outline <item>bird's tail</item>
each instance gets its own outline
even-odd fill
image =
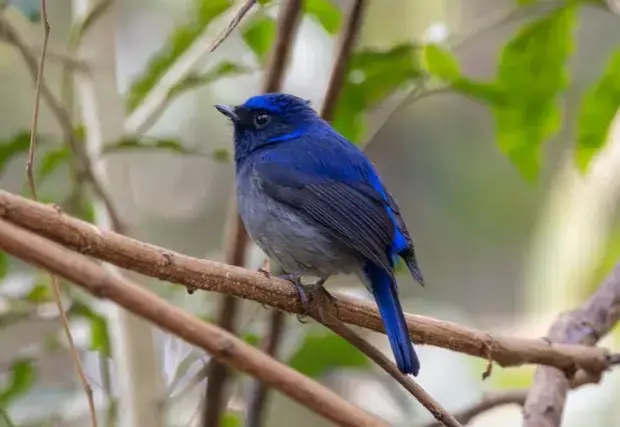
[[[411,342],[402,309],[397,292],[396,284],[392,275],[381,268],[369,263],[365,268],[365,272],[370,282],[371,289],[375,297],[398,368],[403,373],[417,375],[420,368],[419,360]]]

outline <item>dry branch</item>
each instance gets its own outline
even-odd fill
[[[302,0],[287,0],[281,7],[278,18],[278,26],[276,40],[270,56],[270,61],[263,84],[263,92],[274,92],[280,90],[281,85],[290,53],[301,16]],[[218,363],[210,364],[209,375],[203,409],[202,427],[219,427],[222,411],[227,398],[225,387],[229,376],[228,368]],[[235,203],[230,214],[230,241],[226,244],[227,249],[226,260],[228,264],[239,266],[245,266],[245,256],[249,241],[247,233],[236,208]],[[227,295],[223,301],[218,323],[227,330],[233,331],[239,304],[233,296]],[[246,3],[247,8],[242,8],[235,16],[240,18],[251,8],[252,4]]]
[[[492,392],[484,396],[478,401],[470,406],[458,412],[454,413],[454,417],[465,426],[478,416],[486,412],[501,406],[512,404],[522,406],[525,404],[526,399],[529,389],[524,387],[523,389],[518,389]],[[585,374],[582,370],[575,377],[570,385],[572,390],[587,384],[597,383],[601,380],[601,375],[591,375]],[[441,422],[433,421],[423,426],[426,427],[442,427]]]
[[[550,329],[548,337],[551,342],[574,344],[593,345],[602,337],[607,334],[620,319],[620,262],[591,297],[578,309],[560,315]],[[570,386],[571,379],[576,372],[571,367],[560,369],[549,367],[537,367],[534,377],[534,383],[528,395],[524,410],[524,427],[560,427],[566,396]]]
[[[303,308],[299,302],[295,289],[286,281],[275,278],[266,278],[264,274],[216,262],[198,259],[126,237],[111,231],[99,229],[91,224],[71,217],[49,206],[0,190],[0,217],[79,252],[145,275],[185,286],[190,289],[199,289],[227,294],[261,303],[291,313],[303,313]],[[609,364],[609,353],[606,349],[581,345],[551,343],[541,339],[517,338],[488,333],[454,323],[428,317],[405,314],[411,339],[419,345],[432,345],[495,361],[502,366],[517,366],[525,364],[542,364],[556,367],[563,370],[578,368],[595,374],[605,371]],[[380,332],[385,332],[375,303],[338,294],[334,306],[329,308],[329,313],[344,322]]]
[[[112,274],[85,257],[35,234],[0,219],[0,249],[27,262],[48,270],[84,288],[96,297],[108,299],[189,342],[206,350],[216,359],[236,369],[261,379],[322,416],[338,425],[355,427],[364,426],[386,426],[383,422],[342,398],[332,391],[272,358],[219,327],[202,321],[167,302],[152,292],[119,276]]]

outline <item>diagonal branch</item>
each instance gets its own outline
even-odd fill
[[[263,84],[263,92],[274,92],[280,90],[281,85],[302,13],[302,0],[288,0],[283,4],[279,13],[277,34],[275,44],[271,52],[270,61]],[[210,366],[203,410],[203,427],[216,427],[220,425],[222,411],[227,400],[226,383],[231,374],[224,364],[214,363]],[[227,245],[227,252],[226,260],[229,265],[244,266],[247,247],[249,242],[249,238],[238,214],[235,204],[230,215],[231,238]],[[228,295],[224,298],[218,322],[225,329],[233,331],[239,303],[234,297]]]
[[[326,121],[331,121],[336,109],[338,99],[344,85],[348,67],[348,63],[354,48],[354,45],[361,27],[363,16],[366,6],[366,0],[356,0],[351,9],[339,46],[335,62],[333,66],[327,91],[325,97],[321,115]]]
[[[578,309],[562,314],[552,326],[549,332],[549,340],[555,342],[586,345],[591,346],[608,333],[615,324],[620,321],[620,262],[591,297]],[[534,376],[534,384],[528,394],[524,410],[524,427],[560,427],[566,396],[570,386],[570,382],[575,373],[573,366],[562,369],[549,367],[538,367]]]
[[[108,299],[210,353],[216,359],[234,368],[265,381],[293,399],[338,425],[354,427],[362,426],[385,427],[385,423],[345,400],[332,391],[261,352],[230,333],[214,325],[204,322],[167,302],[152,292],[117,275],[110,273],[85,257],[35,234],[0,220],[0,248],[10,254],[65,278],[78,285],[97,297]]]
[[[227,294],[261,303],[291,313],[304,313],[296,292],[289,282],[275,278],[267,279],[264,274],[216,262],[198,259],[126,237],[112,231],[99,229],[91,224],[69,216],[49,206],[0,190],[0,218],[39,234],[76,251],[142,274],[184,286],[192,290],[199,289]],[[490,333],[429,317],[406,314],[406,320],[411,339],[421,345],[432,345],[495,361],[502,366],[517,366],[525,364],[543,364],[564,370],[576,367],[594,374],[605,371],[610,365],[610,353],[603,348],[572,344],[550,343],[544,340],[510,337]],[[343,295],[337,295],[335,304],[327,311],[343,322],[384,333],[380,316],[374,303]]]

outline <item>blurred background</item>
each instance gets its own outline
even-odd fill
[[[422,289],[406,274],[399,275],[401,299],[406,312],[437,317],[495,333],[537,338],[544,335],[558,313],[573,308],[589,296],[620,256],[620,222],[616,219],[620,184],[620,126],[613,117],[620,102],[620,20],[603,1],[425,0],[370,0],[333,124],[369,154],[400,205],[414,239],[428,287]],[[57,203],[70,213],[108,228],[111,220],[77,171],[67,144],[71,134],[85,146],[130,235],[192,256],[224,261],[226,232],[234,189],[231,125],[212,107],[214,103],[240,103],[260,90],[282,0],[261,1],[213,54],[207,48],[227,25],[241,2],[222,0],[55,0],[47,2],[51,31],[45,73],[46,84],[68,114],[73,128],[60,125],[54,110],[42,98],[35,172],[41,201]],[[95,399],[100,426],[199,426],[208,355],[62,282],[63,300]],[[47,275],[0,252],[0,426],[90,426],[87,401],[69,355]],[[289,315],[278,358],[397,426],[425,425],[431,416],[395,383],[350,346],[315,324],[301,324]],[[30,197],[25,172],[35,86],[17,43],[38,59],[43,41],[39,0],[0,1],[0,188]],[[320,111],[343,24],[353,0],[306,0],[282,90],[308,99]],[[477,401],[485,392],[529,386],[534,367],[495,369],[490,379],[481,381],[485,361],[422,345],[420,383],[447,408],[455,411]],[[598,385],[586,386],[570,394],[563,426],[620,426],[620,410],[614,398],[620,393],[620,373],[612,372]],[[163,297],[207,320],[216,320],[221,296],[200,291],[189,296],[182,286],[131,276]],[[264,426],[326,426],[330,424],[274,391],[268,406]],[[241,307],[237,333],[255,345],[267,334],[269,310],[246,300]],[[223,426],[242,426],[250,379],[236,374]],[[522,425],[520,407],[507,405],[484,414],[470,424],[477,427]],[[369,299],[362,286],[350,277],[332,278],[328,288]],[[359,333],[390,354],[386,337],[359,329]],[[616,328],[601,344],[618,350],[620,334]],[[259,268],[264,256],[251,248],[247,268]],[[494,97],[496,88],[506,88],[504,104]]]

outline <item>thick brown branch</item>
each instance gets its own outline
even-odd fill
[[[355,427],[362,426],[386,426],[383,422],[348,402],[330,390],[266,355],[228,332],[214,325],[204,322],[167,302],[153,293],[119,276],[112,274],[83,256],[5,221],[0,221],[0,249],[14,256],[47,270],[81,286],[95,296],[108,299],[210,353],[217,360],[243,372],[261,379],[322,416],[338,425]]]
[[[279,11],[277,38],[271,53],[270,62],[265,77],[263,92],[274,92],[280,89],[282,81],[301,15],[302,7],[302,0],[287,0]],[[221,416],[227,397],[225,387],[230,374],[225,366],[218,363],[211,364],[203,408],[203,427],[218,427],[221,423]],[[249,239],[235,207],[234,206],[231,213],[232,229],[231,238],[227,245],[227,264],[239,266],[245,266],[245,255]],[[234,297],[227,295],[224,299],[219,321],[220,325],[230,331],[234,331],[234,325],[238,310],[238,302]],[[239,16],[246,12],[241,9]],[[252,6],[248,2],[247,11]]]
[[[336,108],[338,98],[344,85],[349,61],[362,23],[363,13],[367,4],[365,0],[356,0],[349,14],[345,28],[342,33],[341,40],[335,62],[331,72],[330,81],[325,98],[321,114],[325,120],[331,121]]]
[[[620,319],[620,262],[591,297],[579,308],[573,311],[562,314],[551,327],[548,338],[553,342],[575,344],[593,345],[611,329]],[[534,383],[528,395],[524,410],[524,427],[560,427],[566,397],[574,371],[571,367],[560,369],[548,367],[538,367],[534,376]]]
[[[0,218],[4,219],[82,253],[124,268],[190,288],[217,292],[255,301],[291,313],[302,313],[303,309],[298,300],[296,291],[289,282],[275,278],[267,278],[264,274],[216,262],[198,259],[129,238],[111,231],[101,230],[90,224],[68,216],[52,207],[0,190]],[[406,319],[411,338],[418,344],[428,344],[495,361],[502,366],[516,366],[529,363],[549,365],[565,370],[577,367],[593,373],[600,373],[608,367],[608,351],[602,348],[579,345],[549,343],[545,340],[509,337],[488,333],[449,322],[428,317],[406,314]],[[343,322],[384,333],[380,316],[374,303],[343,295],[337,295],[337,300],[329,312]]]

